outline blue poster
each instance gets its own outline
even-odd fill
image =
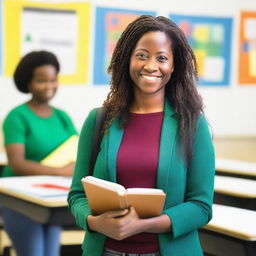
[[[230,82],[230,67],[231,45],[232,18],[213,17],[197,16],[175,15],[170,15],[170,19],[178,25],[183,31],[188,40],[190,45],[193,49],[196,56],[199,72],[199,79],[198,84],[204,86],[229,86]]]

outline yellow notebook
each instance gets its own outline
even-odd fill
[[[70,137],[62,144],[53,151],[45,158],[41,161],[41,164],[48,166],[55,167],[61,167],[66,165],[73,161],[75,162],[76,160],[77,151],[78,143],[78,135],[74,135]]]

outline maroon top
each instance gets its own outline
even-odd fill
[[[146,188],[156,188],[160,140],[163,117],[163,112],[156,112],[158,113],[140,114],[130,113],[129,123],[125,129],[122,141],[117,156],[117,182],[127,188],[137,187]],[[141,233],[119,241],[110,238],[106,238],[105,247],[114,250],[129,253],[150,253],[159,251],[159,246],[157,236],[157,234],[151,233]]]

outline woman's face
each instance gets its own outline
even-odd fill
[[[39,102],[44,103],[48,102],[51,98],[52,99],[56,92],[58,85],[57,77],[57,73],[55,67],[52,65],[44,65],[38,67],[34,69],[33,76],[28,88],[31,93],[32,93],[33,99]]]
[[[164,32],[158,31],[152,31],[144,34],[137,43],[131,55],[130,60],[130,68],[129,70],[131,79],[133,80],[135,88],[135,94],[149,95],[153,95],[164,94],[165,87],[169,80],[174,69],[173,60],[172,46],[172,42],[169,38]]]

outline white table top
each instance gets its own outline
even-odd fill
[[[217,170],[229,173],[240,174],[245,175],[256,176],[256,162],[250,162],[238,160],[229,159],[221,158],[217,158],[215,162],[216,170]]]
[[[247,198],[256,198],[256,180],[251,180],[242,178],[230,177],[216,175],[215,177],[215,181],[214,190],[216,192],[233,196],[235,196]]]
[[[53,176],[44,176],[39,175],[35,176],[22,176],[16,177],[0,178],[0,193],[1,193],[18,198],[43,206],[52,207],[58,207],[67,206],[67,196],[71,182],[71,177]]]
[[[248,241],[256,241],[256,211],[239,208],[229,206],[214,204],[213,207],[213,219],[203,228],[205,229],[213,231]]]

